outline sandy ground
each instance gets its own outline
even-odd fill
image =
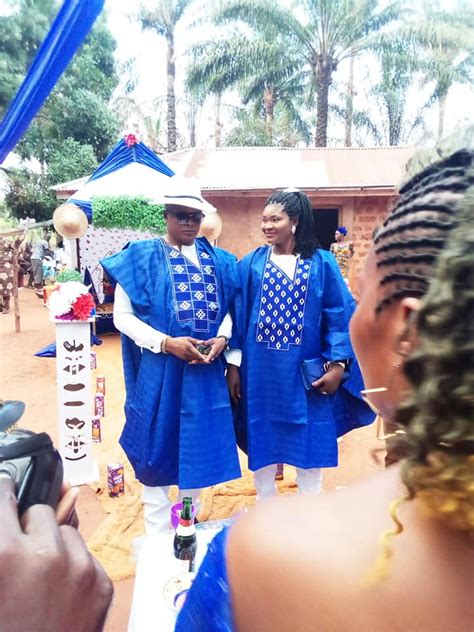
[[[115,580],[115,598],[105,632],[119,632],[126,631],[133,587],[134,562],[130,553],[132,540],[142,533],[142,517],[139,499],[140,490],[117,442],[124,420],[122,407],[124,398],[119,336],[115,335],[103,336],[103,345],[95,348],[98,356],[98,373],[105,375],[107,383],[105,419],[102,426],[103,442],[94,446],[96,458],[101,470],[101,481],[90,487],[82,486],[78,504],[81,534]],[[56,441],[57,433],[55,359],[35,358],[34,353],[44,346],[54,341],[54,326],[49,321],[47,311],[31,290],[20,289],[21,333],[15,334],[13,313],[0,316],[0,397],[7,399],[22,399],[27,406],[21,425],[36,431],[47,431]],[[341,488],[378,469],[371,455],[374,447],[379,447],[374,436],[374,427],[350,433],[340,444],[340,467],[325,472],[324,485],[325,490]],[[210,519],[229,516],[256,502],[250,473],[246,471],[243,478],[233,483],[217,486],[203,494],[203,519]],[[105,487],[105,470],[107,463],[118,460],[126,465],[126,495],[118,499],[108,499]],[[280,486],[281,491],[295,492],[293,468],[285,468],[285,480]]]

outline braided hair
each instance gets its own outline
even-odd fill
[[[265,203],[265,206],[273,204],[282,204],[284,212],[291,218],[298,219],[298,223],[295,234],[295,246],[293,254],[300,254],[301,258],[308,259],[312,257],[314,253],[320,246],[319,242],[316,236],[316,232],[313,212],[308,198],[304,192],[295,190],[289,191],[278,191],[269,196]]]
[[[463,149],[453,154],[444,160],[429,166],[406,183],[400,190],[400,196],[382,225],[376,232],[374,239],[377,266],[383,274],[379,283],[382,290],[382,296],[375,310],[379,312],[385,307],[405,297],[423,297],[426,293],[439,255],[444,246],[450,232],[457,224],[457,206],[467,189],[474,184],[474,175],[471,168],[474,161],[474,151]]]
[[[474,492],[473,481],[474,459],[474,190],[468,204],[459,214],[459,226],[453,230],[446,248],[440,256],[438,272],[417,316],[418,348],[407,361],[404,370],[413,388],[411,398],[401,405],[397,413],[397,422],[405,428],[406,457],[402,470],[402,479],[413,497],[418,498],[431,514],[442,518],[453,527],[474,534]]]

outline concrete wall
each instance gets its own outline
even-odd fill
[[[216,193],[205,194],[206,199],[217,208],[223,223],[223,229],[218,241],[219,246],[233,253],[240,258],[255,248],[265,243],[260,229],[261,215],[268,192],[260,194],[248,194],[220,195]],[[339,208],[339,224],[347,226],[349,233],[349,239],[354,243],[355,253],[351,266],[351,279],[354,280],[361,268],[369,247],[373,230],[385,217],[390,199],[386,196],[364,196],[360,197],[322,196],[316,194],[310,197],[313,208]]]

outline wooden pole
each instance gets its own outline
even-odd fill
[[[15,332],[20,334],[20,318],[18,284],[18,269],[19,271],[18,258],[19,247],[15,243],[13,253],[13,300],[14,304],[15,324]]]
[[[53,219],[45,221],[31,224],[28,224],[22,227],[15,229],[8,229],[0,232],[0,237],[14,236],[15,235],[24,233],[29,230],[45,227],[51,226],[53,223]]]

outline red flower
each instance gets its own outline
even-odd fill
[[[131,147],[138,143],[138,141],[137,137],[133,134],[129,134],[124,136],[124,141],[128,148],[129,147],[130,148]]]
[[[78,320],[87,320],[92,314],[95,304],[92,295],[87,293],[79,296],[76,300],[73,305],[73,309],[74,317]]]

